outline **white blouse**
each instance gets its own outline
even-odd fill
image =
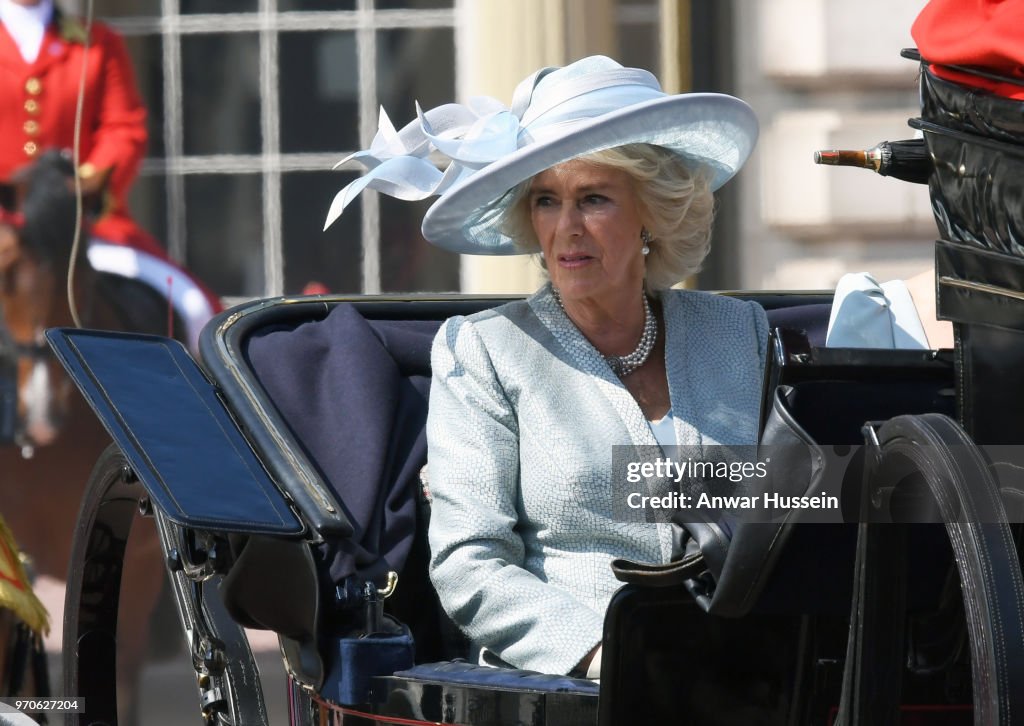
[[[671,408],[664,416],[656,421],[649,420],[648,423],[659,445],[664,449],[667,447],[673,447],[677,444]]]

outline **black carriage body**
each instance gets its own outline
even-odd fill
[[[138,500],[148,499],[157,519],[207,714],[231,713],[238,723],[262,724],[259,683],[239,624],[276,630],[290,676],[292,721],[298,724],[354,723],[573,724],[663,723],[689,713],[694,723],[716,723],[721,713],[755,710],[769,723],[826,723],[839,703],[856,553],[856,524],[789,526],[779,530],[762,576],[742,587],[741,604],[717,604],[733,617],[707,615],[686,586],[625,585],[608,610],[601,685],[516,671],[508,674],[438,659],[459,654],[425,576],[424,551],[411,554],[391,610],[414,625],[416,666],[400,629],[375,638],[344,638],[353,620],[338,610],[339,585],[312,555],[326,540],[345,540],[356,528],[337,489],[330,485],[319,457],[298,434],[309,423],[286,420],[254,366],[249,344],[258,337],[322,324],[334,310],[350,305],[380,331],[392,324],[434,327],[450,315],[476,312],[504,300],[453,297],[444,299],[305,298],[258,302],[227,312],[210,325],[204,338],[202,370],[176,344],[160,338],[52,330],[50,340],[117,442],[120,451],[99,467],[91,503],[87,501],[75,555],[78,563],[116,559]],[[766,391],[795,390],[787,405],[821,441],[856,444],[863,419],[953,409],[950,358],[927,352],[827,351],[808,344],[823,341],[830,297],[819,294],[763,294],[751,296],[767,308],[776,332]],[[65,630],[67,689],[87,696],[91,719],[110,719],[114,701],[110,683],[91,675],[112,669],[117,568],[82,568],[82,578],[72,588]],[[904,701],[943,705],[945,718],[963,716],[964,698],[940,695],[941,686],[919,677],[904,692]],[[911,609],[930,610],[945,570],[941,565],[920,581]],[[942,542],[933,531],[918,539],[916,552]],[[755,532],[739,544],[762,547]],[[421,376],[422,361],[403,364]],[[842,416],[850,395],[858,404]]]
[[[961,423],[977,442],[985,444],[1019,444],[1024,442],[1024,416],[1002,404],[1024,397],[1024,377],[1005,374],[1024,366],[1024,102],[973,89],[935,76],[923,61],[921,81],[922,116],[910,123],[923,131],[935,169],[929,183],[933,209],[941,238],[936,244],[936,278],[938,316],[954,323],[957,337],[958,367],[962,373],[959,389]]]

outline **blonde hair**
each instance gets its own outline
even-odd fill
[[[645,227],[651,234],[650,252],[646,259],[646,286],[652,290],[668,288],[700,270],[702,264],[709,251],[712,226],[715,210],[709,175],[702,170],[693,170],[677,155],[665,148],[647,144],[631,144],[596,152],[579,158],[583,161],[624,171],[630,176]],[[529,204],[529,190],[533,179],[528,179],[508,192],[511,198],[504,216],[502,232],[514,240],[519,248],[530,253],[540,253],[540,246],[532,226]]]

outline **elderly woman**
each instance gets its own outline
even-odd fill
[[[699,292],[668,289],[698,269],[709,248],[714,191],[736,172],[752,150],[757,126],[751,110],[738,99],[715,94],[667,95],[650,74],[597,56],[533,74],[517,88],[510,110],[488,99],[431,110],[397,133],[383,117],[381,132],[370,151],[372,172],[338,195],[333,216],[365,185],[405,198],[439,192],[422,225],[426,239],[450,250],[481,254],[538,253],[551,281],[527,299],[468,317],[451,318],[439,330],[432,353],[433,378],[427,431],[429,448],[431,577],[446,611],[465,632],[485,662],[558,673],[598,674],[604,611],[618,585],[608,564],[616,557],[662,564],[681,554],[670,525],[624,521],[612,475],[613,446],[755,444],[768,328],[764,311],[755,304]],[[421,162],[432,148],[455,160],[444,174]]]

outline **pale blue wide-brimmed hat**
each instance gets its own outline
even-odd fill
[[[707,169],[713,191],[723,185],[743,166],[757,141],[758,122],[750,106],[733,96],[711,93],[665,94],[654,76],[645,70],[624,67],[605,56],[592,56],[560,68],[544,68],[518,84],[510,109],[492,98],[473,98],[467,105],[447,104],[425,112],[417,107],[419,119],[396,131],[382,108],[379,130],[369,149],[349,156],[367,166],[367,173],[341,190],[332,203],[325,226],[329,226],[365,187],[402,199],[413,200],[439,195],[424,217],[422,228],[425,239],[442,248],[463,254],[514,255],[523,251],[500,230],[513,187],[556,164],[612,147],[640,143],[661,146],[677,154],[691,166]],[[443,172],[428,158],[433,152],[451,160]]]

